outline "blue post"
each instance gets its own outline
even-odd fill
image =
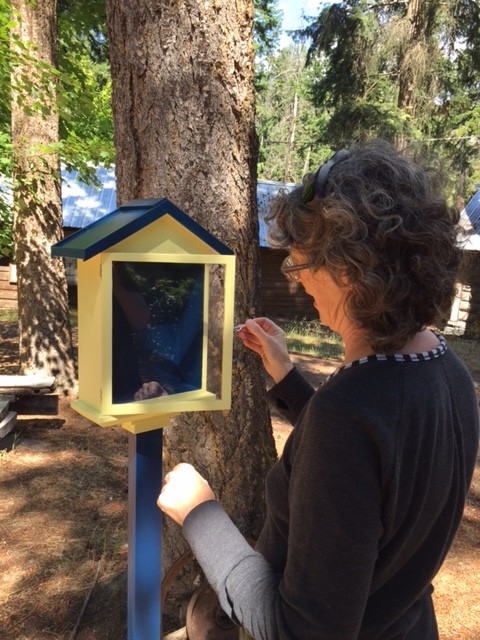
[[[160,640],[161,636],[160,592],[161,586],[161,550],[162,520],[161,513],[155,503],[162,485],[162,429],[136,434],[129,434],[128,558],[128,640]]]

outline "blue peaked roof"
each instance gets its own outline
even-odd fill
[[[99,218],[85,227],[52,246],[52,255],[75,258],[86,260],[110,248],[163,216],[168,214],[220,254],[225,255],[232,255],[233,251],[224,245],[201,226],[167,199],[139,200],[132,201],[104,216]]]
[[[116,208],[116,191],[115,168],[106,169],[100,166],[96,171],[99,188],[93,184],[86,184],[80,181],[78,172],[72,172],[62,171],[62,192],[63,226],[68,228],[81,229],[105,216]],[[257,196],[259,216],[259,241],[261,246],[267,246],[267,229],[263,218],[270,202],[280,189],[292,189],[295,185],[287,183],[264,181],[257,181]]]

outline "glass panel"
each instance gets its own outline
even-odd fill
[[[142,400],[196,390],[202,387],[202,358],[204,311],[205,264],[191,264],[132,262],[114,261],[112,265],[113,292],[112,309],[112,402],[116,404]]]

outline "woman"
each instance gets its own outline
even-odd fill
[[[322,322],[341,335],[345,346],[345,363],[315,392],[290,362],[282,331],[267,318],[248,319],[239,334],[246,346],[258,353],[275,384],[268,396],[295,426],[280,458],[266,478],[267,517],[255,551],[248,546],[214,497],[209,485],[190,465],[180,465],[168,475],[157,504],[179,524],[227,613],[255,639],[328,640],[433,640],[439,637],[431,597],[431,582],[443,562],[459,524],[475,463],[479,436],[478,409],[472,382],[465,368],[440,335],[427,328],[450,310],[459,258],[455,243],[457,219],[429,183],[428,173],[379,140],[338,153],[301,187],[278,198],[269,215],[272,242],[290,251],[281,269],[287,277],[300,283],[313,300]]]

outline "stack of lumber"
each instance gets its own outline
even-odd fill
[[[21,375],[0,375],[0,438],[6,437],[15,427],[17,415],[22,414],[30,415],[35,414],[56,414],[58,410],[58,395],[53,393],[56,387],[55,377],[51,376]]]

